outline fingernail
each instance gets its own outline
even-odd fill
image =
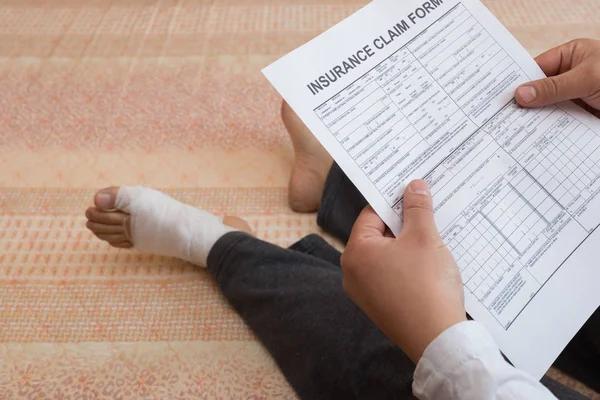
[[[421,180],[415,180],[410,183],[408,188],[409,188],[411,192],[416,194],[429,196],[430,194],[430,190],[427,183],[425,181]]]
[[[98,193],[96,197],[96,204],[98,208],[105,210],[107,210],[111,208],[110,204],[111,202],[111,197],[109,194],[103,193]]]
[[[517,88],[516,92],[517,94],[520,98],[522,102],[522,103],[527,104],[532,102],[536,100],[537,96],[537,92],[535,88],[531,86],[522,86],[518,88]]]

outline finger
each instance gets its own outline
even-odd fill
[[[567,100],[588,97],[592,89],[587,78],[587,74],[583,73],[580,66],[568,71],[568,72],[558,75],[524,84],[518,87],[515,92],[515,97],[517,101],[521,106],[530,108],[535,107],[541,107]]]
[[[386,225],[376,213],[371,206],[366,206],[357,219],[352,230],[351,238],[380,237],[384,236],[386,229]]]
[[[403,202],[403,211],[404,221],[402,233],[408,233],[413,234],[419,232],[429,235],[433,234],[437,234],[437,229],[434,222],[433,205],[430,189],[425,181],[419,180],[411,181],[405,190]]]
[[[515,91],[515,97],[520,105],[526,107],[539,107],[563,101],[585,97],[590,94],[590,87],[586,72],[577,60],[576,53],[581,52],[576,49],[584,45],[582,40],[575,40],[549,50],[538,56],[535,60],[543,71],[549,78],[523,84]]]
[[[574,67],[572,63],[574,51],[576,47],[576,41],[572,41],[549,50],[536,57],[535,61],[547,76],[554,76],[568,71]]]

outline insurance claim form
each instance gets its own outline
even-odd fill
[[[437,226],[462,271],[467,311],[491,331],[504,353],[515,365],[540,378],[577,331],[600,304],[600,192],[600,121],[571,103],[531,110],[520,108],[512,98],[518,84],[545,77],[537,64],[485,7],[476,0],[375,0],[347,19],[263,70],[266,76],[314,134],[395,234],[401,230],[401,199],[408,181],[423,177],[432,188]]]

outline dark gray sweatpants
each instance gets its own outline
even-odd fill
[[[317,235],[309,235],[287,249],[270,244],[243,233],[235,232],[226,235],[215,244],[208,257],[208,268],[225,296],[266,347],[291,385],[302,399],[412,399],[411,383],[415,366],[401,350],[385,337],[360,309],[342,291],[342,272],[340,268],[340,253]],[[318,222],[324,230],[346,241],[357,216],[367,203],[339,168],[334,164],[326,181]],[[559,367],[600,391],[600,311],[594,315],[556,362]],[[585,397],[545,376],[542,382],[560,399],[584,399]]]

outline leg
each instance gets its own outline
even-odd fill
[[[305,252],[322,256],[327,254],[335,260],[335,251],[316,235],[309,236],[287,250],[239,233],[230,233],[219,240],[211,251],[208,260],[208,270],[215,278],[220,288],[228,300],[265,345],[292,386],[302,399],[393,398],[411,398],[411,384],[414,365],[401,351],[383,335],[342,291],[342,272],[339,267]]]
[[[567,387],[556,381],[546,376],[543,376],[540,382],[551,392],[560,400],[578,400],[589,399],[578,392],[572,389]]]
[[[302,399],[344,399],[348,398],[369,399],[413,399],[411,386],[414,366],[401,350],[388,340],[342,291],[342,274],[339,267],[314,256],[333,257],[335,252],[322,238],[312,235],[293,245],[289,250],[276,247],[241,233],[229,233],[216,243],[208,258],[208,268],[228,300],[265,345],[292,386]],[[586,397],[544,376],[542,383],[561,400],[582,400]]]
[[[410,398],[413,365],[403,352],[387,339],[342,291],[342,273],[339,267],[339,253],[316,235],[309,236],[287,249],[265,243],[244,232],[229,230],[216,240],[207,254],[206,265],[226,297],[270,352],[288,380],[302,398],[311,399],[352,398]],[[201,210],[187,206],[153,190],[142,188],[111,188],[99,193],[95,199],[96,206],[88,211],[88,226],[99,237],[118,247],[136,247],[152,252],[151,246],[155,246],[159,254],[176,256],[192,262],[199,262],[197,255],[206,250],[203,246],[213,240],[210,236],[214,230],[223,231],[223,226],[215,225],[215,217]],[[243,229],[248,225],[238,219],[226,219],[225,222]],[[202,227],[202,222],[210,225],[211,231]],[[164,243],[171,244],[171,248],[164,247]],[[191,241],[190,232],[196,236]]]
[[[368,203],[361,194],[347,177],[337,164],[333,164],[327,177],[323,190],[323,195],[317,217],[318,225],[325,231],[337,237],[347,243],[353,226],[361,211]]]
[[[554,366],[600,393],[600,307],[586,323],[568,345],[556,361]]]

